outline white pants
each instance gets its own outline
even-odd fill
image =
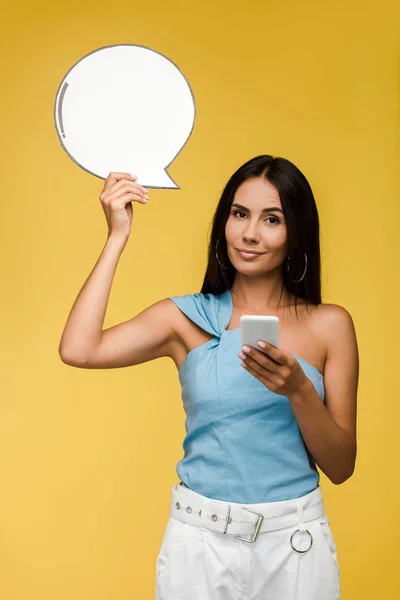
[[[173,486],[170,515],[156,562],[156,600],[340,600],[340,572],[335,544],[323,503],[320,486],[304,497],[288,501],[252,504],[241,504],[211,499],[201,495],[179,483]],[[251,543],[238,539],[235,534],[250,540],[256,538]],[[251,509],[259,514],[253,513],[244,509]]]

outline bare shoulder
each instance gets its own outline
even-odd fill
[[[176,337],[180,339],[182,336],[186,326],[187,326],[188,319],[182,311],[178,307],[174,301],[169,298],[166,298],[159,302],[162,304],[162,310],[164,313],[166,320],[167,318],[171,328],[175,334]]]
[[[337,326],[342,327],[353,327],[353,320],[349,312],[344,307],[337,304],[323,303],[316,304],[303,302],[300,304],[301,308],[300,313],[302,317],[311,327],[316,334],[320,333],[323,335],[332,330],[334,331]]]
[[[153,319],[160,325],[162,324],[167,327],[170,331],[174,331],[179,328],[180,322],[180,312],[174,302],[169,298],[164,298],[157,301],[144,309],[134,318],[138,321],[138,317],[148,320],[149,319]]]
[[[168,323],[171,334],[168,347],[168,354],[176,363],[177,357],[182,352],[182,348],[186,348],[187,353],[190,350],[192,345],[196,345],[196,340],[200,332],[205,333],[182,312],[175,302],[169,298],[165,298],[158,303],[159,307],[159,317]],[[189,341],[194,334],[194,342]]]
[[[316,327],[321,329],[321,331],[334,331],[336,327],[343,328],[354,328],[354,325],[352,317],[347,309],[340,305],[327,303],[317,304],[312,312],[314,322]]]
[[[356,341],[356,335],[354,323],[352,316],[346,308],[337,304],[319,303],[312,312],[312,316],[311,320],[313,330],[325,347],[326,351],[326,358],[329,358],[335,348],[346,345],[347,347],[351,346],[355,349],[357,344]]]
[[[180,340],[186,323],[186,317],[177,306],[174,301],[167,297],[158,301],[140,313],[142,316],[146,315],[146,319],[152,318],[158,326],[169,330],[169,338],[172,343]]]

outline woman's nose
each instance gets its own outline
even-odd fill
[[[243,238],[243,239],[257,241],[259,240],[259,234],[257,225],[255,224],[248,223],[245,228],[242,234]]]

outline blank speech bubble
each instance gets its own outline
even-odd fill
[[[163,55],[149,48],[137,45],[121,44],[98,49],[80,59],[68,72],[59,86],[55,102],[54,115],[57,133],[64,150],[84,170],[104,180],[111,171],[127,172],[138,176],[138,183],[151,188],[180,188],[167,173],[167,169],[190,137],[195,122],[195,101],[189,84],[177,66]]]

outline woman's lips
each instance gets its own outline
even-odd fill
[[[244,258],[248,259],[255,258],[261,255],[260,253],[256,253],[246,252],[239,250],[237,250],[240,255]]]

